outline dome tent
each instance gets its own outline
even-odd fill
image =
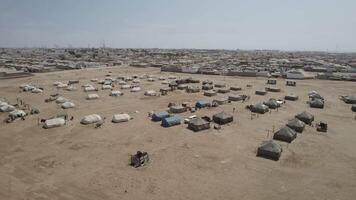
[[[215,91],[211,90],[206,90],[208,91],[204,91],[204,96],[208,96],[209,97],[218,95],[217,94]]]
[[[297,133],[292,129],[286,126],[280,129],[276,132],[274,134],[273,139],[282,141],[290,143],[297,137]]]
[[[293,118],[291,121],[290,119],[286,125],[290,128],[296,131],[297,132],[302,133],[305,127],[305,123],[296,118]]]
[[[272,98],[271,98],[266,102],[263,103],[267,106],[269,106],[267,107],[271,109],[275,109],[281,106],[279,105],[281,104],[278,104],[276,99]]]
[[[88,115],[83,118],[82,117],[81,124],[82,124],[86,125],[96,123],[102,120],[101,116],[97,114],[90,114],[92,115]]]
[[[130,115],[129,115],[125,113],[123,114],[117,114],[113,116],[112,121],[114,123],[128,122],[131,118]]]
[[[350,96],[346,96],[342,98],[344,99],[342,99],[345,103],[350,104],[356,104],[356,96],[352,95]]]
[[[264,105],[263,103],[259,103],[254,105],[251,107],[251,112],[253,112],[263,114],[269,111],[269,110],[268,106]]]
[[[219,112],[221,113],[218,113],[214,115],[213,116],[213,121],[218,124],[223,125],[229,123],[233,121],[233,116],[224,112]]]
[[[189,121],[188,126],[188,128],[196,132],[199,131],[205,130],[206,129],[210,129],[210,123],[206,121],[199,117],[197,118],[195,118]]]
[[[49,119],[45,121],[43,128],[47,129],[50,128],[59,127],[65,125],[65,120],[62,118],[52,118],[54,119]]]
[[[356,112],[356,104],[354,105],[352,105],[351,110],[354,112]]]
[[[178,105],[174,106],[172,106],[169,108],[169,112],[172,113],[182,113],[186,111],[186,108],[182,106]]]
[[[111,91],[110,96],[116,97],[121,96],[124,94],[120,91],[116,90],[117,91]]]
[[[314,116],[311,114],[305,111],[303,112],[296,115],[295,114],[295,118],[296,118],[303,122],[307,124],[311,124],[314,120]]]
[[[258,148],[257,152],[257,156],[266,158],[278,161],[280,157],[283,150],[281,146],[276,142],[273,140],[269,140],[267,141],[263,141],[261,145]]]
[[[74,108],[75,106],[75,104],[71,102],[67,101],[68,102],[64,102],[61,106],[63,109]]]
[[[315,99],[311,101],[310,102],[310,107],[315,108],[319,108],[323,109],[324,107],[324,101],[321,99],[315,98],[317,99]]]
[[[285,100],[294,101],[298,100],[300,98],[296,95],[292,94],[289,94],[284,97]]]

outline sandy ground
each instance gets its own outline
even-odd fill
[[[171,73],[160,73],[158,69],[148,69],[123,68],[81,70],[39,74],[33,77],[0,81],[0,97],[5,97],[15,104],[17,96],[41,110],[41,114],[28,116],[25,121],[20,120],[10,124],[2,122],[8,114],[0,113],[0,199],[73,200],[124,199],[299,199],[356,199],[356,121],[350,107],[338,99],[339,95],[356,94],[356,83],[314,80],[298,81],[297,87],[286,87],[284,79],[278,79],[278,85],[283,91],[279,93],[269,93],[265,96],[254,96],[254,90],[266,87],[266,78],[249,78],[193,75],[201,80],[210,79],[217,83],[242,86],[243,90],[237,93],[251,95],[250,101],[245,103],[237,102],[210,109],[203,109],[197,112],[199,116],[216,114],[222,110],[231,113],[235,106],[234,122],[217,130],[212,129],[196,133],[189,130],[185,124],[168,128],[164,128],[148,119],[147,112],[165,110],[169,102],[181,103],[185,101],[194,102],[199,99],[214,99],[214,97],[204,97],[202,93],[190,94],[183,91],[177,91],[161,97],[144,97],[144,91],[150,89],[158,90],[163,86],[159,81],[153,82],[141,81],[142,92],[132,93],[128,90],[122,90],[125,96],[114,98],[109,96],[109,91],[99,90],[100,99],[91,101],[85,100],[87,93],[81,91],[68,91],[58,90],[51,84],[56,81],[80,80],[80,85],[90,82],[91,78],[104,78],[108,71],[112,71],[112,76],[140,74],[151,74],[168,77]],[[283,152],[279,162],[256,157],[256,149],[262,141],[272,137],[271,131],[281,127],[296,114],[305,110],[314,114],[317,122],[321,120],[328,122],[329,128],[328,133],[320,133],[310,126],[291,144],[280,142],[283,147]],[[288,102],[280,109],[260,116],[252,121],[249,111],[243,108],[247,105],[267,100],[271,97],[282,97],[289,92],[299,95],[300,101]],[[37,124],[37,119],[50,117],[62,112],[74,115],[74,120],[63,127],[45,130]],[[149,165],[136,169],[129,166],[129,157],[138,150],[147,151],[152,159]],[[47,103],[43,102],[49,95],[57,92],[74,102],[78,107],[64,111],[55,102]],[[316,90],[326,98],[326,107],[322,109],[312,109],[306,103],[309,90]],[[84,126],[79,123],[82,117],[94,113],[107,117],[107,121],[101,129],[95,129],[93,125]],[[45,87],[43,94],[19,93],[19,86],[23,83],[32,83]],[[128,123],[114,124],[110,122],[112,115],[124,112],[131,114],[134,119]],[[246,84],[253,84],[253,89],[246,88]],[[192,114],[183,112],[182,118]],[[178,76],[191,76],[186,74],[174,74]]]

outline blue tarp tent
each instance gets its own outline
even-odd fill
[[[162,119],[162,124],[160,124],[164,127],[168,127],[181,124],[181,117],[177,115],[176,115]]]
[[[197,101],[195,106],[197,107],[195,108],[203,108],[208,106],[209,104],[209,102],[203,100],[198,100],[200,101]]]
[[[170,116],[168,112],[164,111],[160,112],[155,112],[152,116],[152,120],[155,121],[163,121],[161,120]]]

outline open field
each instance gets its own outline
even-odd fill
[[[8,115],[0,112],[0,199],[73,200],[130,199],[253,199],[354,199],[356,195],[356,121],[349,105],[339,100],[340,95],[356,94],[356,83],[318,80],[297,80],[297,87],[286,87],[284,79],[278,79],[278,85],[283,91],[258,97],[254,92],[267,86],[265,78],[230,77],[166,73],[161,73],[155,68],[135,68],[121,67],[66,71],[38,74],[32,77],[0,80],[0,97],[5,97],[15,104],[17,96],[25,102],[40,109],[41,114],[28,116],[25,121],[20,120],[9,124],[2,122]],[[100,99],[90,101],[85,99],[87,94],[81,90],[80,85],[87,83],[93,78],[104,78],[110,70],[112,78],[121,75],[148,74],[167,77],[171,75],[186,77],[192,76],[201,80],[211,79],[216,83],[225,83],[229,86],[240,85],[243,89],[237,93],[250,95],[251,99],[246,103],[234,102],[214,108],[198,110],[195,114],[201,116],[215,114],[223,110],[231,114],[235,106],[234,122],[217,130],[211,129],[195,133],[188,129],[186,123],[166,129],[147,118],[147,112],[166,110],[169,102],[181,103],[185,101],[194,102],[200,99],[212,99],[216,97],[205,97],[202,93],[187,93],[181,89],[160,97],[144,97],[143,92],[150,89],[158,91],[163,86],[160,81],[150,82],[141,79],[141,92],[132,93],[128,90],[117,89],[125,94],[116,98],[109,96],[110,91],[99,89]],[[256,157],[256,149],[262,141],[272,137],[271,131],[281,127],[296,114],[305,110],[314,114],[317,121],[328,121],[328,133],[318,133],[314,127],[309,127],[290,144],[279,142],[283,147],[283,152],[279,162]],[[44,100],[54,93],[58,93],[74,102],[76,107],[65,111],[75,119],[65,126],[51,129],[44,129],[38,125],[38,118],[48,118],[63,111],[55,102],[45,103]],[[251,120],[250,110],[244,109],[246,105],[267,101],[271,97],[280,98],[290,93],[299,95],[299,100],[294,102],[289,101],[278,110],[267,113]],[[130,155],[139,150],[148,151],[151,161],[149,165],[136,169],[128,166]],[[307,93],[312,90],[318,91],[326,100],[325,109],[312,109],[306,103],[308,97]],[[95,113],[106,117],[107,121],[101,128],[95,129],[93,125],[81,125],[80,120],[83,116]],[[55,81],[67,82],[74,79],[80,80],[79,91],[58,90],[51,84]],[[30,83],[44,87],[44,92],[39,94],[20,92],[19,84]],[[112,115],[123,112],[129,113],[134,119],[126,123],[114,124],[110,122]],[[180,115],[186,117],[192,114],[187,112]],[[246,88],[246,84],[251,84],[254,88]]]

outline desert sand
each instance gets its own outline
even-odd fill
[[[155,68],[140,68],[119,67],[44,73],[26,78],[0,80],[0,97],[4,97],[16,104],[16,98],[20,98],[30,105],[40,109],[40,115],[29,115],[26,119],[7,124],[3,120],[7,117],[7,113],[0,113],[0,199],[68,200],[131,199],[232,199],[277,199],[356,199],[356,120],[350,106],[339,100],[340,95],[356,94],[356,84],[352,82],[317,80],[299,80],[296,87],[286,87],[284,79],[278,79],[277,86],[281,88],[282,92],[258,96],[254,94],[255,90],[266,87],[266,78],[229,77],[217,76],[163,73]],[[234,115],[234,122],[217,130],[211,129],[199,132],[193,132],[184,124],[168,128],[162,127],[148,118],[147,112],[166,110],[169,102],[181,103],[187,101],[193,104],[196,100],[203,99],[211,100],[216,97],[205,97],[202,93],[187,93],[181,89],[160,97],[144,97],[144,91],[152,89],[157,91],[164,86],[160,81],[150,82],[141,79],[141,91],[136,93],[116,88],[125,94],[116,98],[109,96],[110,90],[99,90],[100,100],[85,100],[87,94],[79,87],[94,78],[103,79],[110,72],[111,77],[148,74],[159,76],[195,77],[201,80],[211,79],[216,83],[225,83],[229,86],[238,85],[244,89],[236,93],[251,95],[249,102],[234,102],[214,108],[200,110],[193,114],[199,116],[210,115],[223,111]],[[314,114],[316,122],[326,121],[328,125],[328,133],[317,132],[315,128],[309,126],[290,144],[279,142],[284,149],[279,162],[255,156],[257,148],[262,141],[273,138],[272,131],[284,126],[287,121],[303,110]],[[278,110],[264,114],[252,120],[250,110],[244,109],[246,105],[267,101],[270,97],[281,98],[290,93],[299,94],[299,100],[294,102],[289,101]],[[62,127],[44,130],[38,123],[38,118],[48,118],[64,112],[75,118]],[[129,167],[129,157],[138,150],[147,151],[151,159],[148,165],[138,168]],[[59,93],[76,104],[74,109],[62,110],[55,102],[45,103],[44,100],[54,93]],[[308,98],[307,92],[316,89],[326,100],[325,109],[310,108],[306,102]],[[79,120],[86,115],[95,113],[107,118],[106,124],[96,130],[93,125],[82,125]],[[81,80],[77,91],[58,90],[51,84],[56,81],[66,82],[74,79]],[[30,83],[44,87],[44,92],[39,94],[20,92],[19,84]],[[115,124],[110,122],[113,114],[128,113],[134,118],[130,122]],[[192,114],[187,112],[180,115],[184,118]],[[253,88],[247,88],[246,84],[252,84]]]

